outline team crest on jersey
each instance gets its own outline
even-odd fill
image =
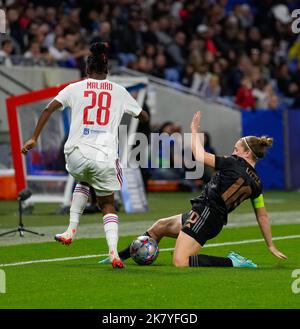
[[[90,129],[88,128],[84,128],[83,133],[84,135],[88,135],[90,133]]]

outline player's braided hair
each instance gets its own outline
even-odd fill
[[[87,61],[87,71],[89,74],[92,73],[102,74],[103,73],[107,74],[108,72],[108,58],[107,54],[108,50],[108,44],[103,42],[96,42],[91,45],[90,49],[91,55],[88,56]]]
[[[249,150],[252,152],[254,160],[258,160],[264,157],[266,153],[268,148],[272,146],[273,142],[273,138],[272,138],[265,136],[258,137],[256,136],[248,136],[242,138],[242,141],[244,148]]]

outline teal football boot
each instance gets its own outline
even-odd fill
[[[252,260],[250,260],[246,258],[235,252],[231,251],[228,255],[227,257],[232,260],[233,266],[233,267],[248,268],[257,268],[257,264],[253,263]]]

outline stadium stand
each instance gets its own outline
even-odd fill
[[[275,110],[284,107],[298,107],[300,100],[298,95],[300,86],[299,37],[290,30],[291,11],[299,5],[299,1],[276,1],[210,0],[200,1],[194,0],[184,1],[159,0],[138,1],[128,0],[110,1],[104,0],[84,1],[80,0],[54,1],[24,0],[14,1],[2,1],[7,15],[7,35],[1,34],[0,63],[8,66],[15,65],[34,65],[78,68],[85,75],[84,59],[88,53],[88,46],[92,41],[100,40],[110,43],[110,56],[113,60],[113,65],[123,66],[189,87],[204,98],[235,104],[242,110],[261,109]]]

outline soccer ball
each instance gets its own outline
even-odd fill
[[[156,259],[158,256],[159,252],[159,248],[157,242],[153,239],[147,236],[140,236],[130,244],[130,254],[132,258],[137,264],[142,265],[149,265],[153,263]]]

